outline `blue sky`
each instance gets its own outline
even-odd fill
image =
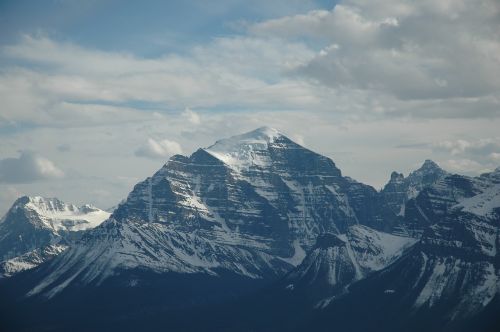
[[[332,158],[346,174],[380,189],[394,169],[408,174],[426,159],[432,159],[451,172],[474,175],[494,169],[500,165],[500,39],[500,4],[495,0],[464,1],[354,0],[331,1],[309,0],[241,1],[237,0],[205,1],[94,1],[54,0],[50,1],[0,1],[0,212],[4,212],[16,197],[23,194],[53,196],[75,203],[92,203],[105,208],[115,204],[125,197],[135,183],[150,175],[175,153],[189,154],[199,147],[209,146],[219,138],[248,131],[264,125],[275,127],[299,143]]]
[[[82,46],[110,51],[125,51],[146,57],[151,57],[170,52],[181,52],[195,44],[206,43],[212,38],[232,35],[238,32],[238,25],[246,21],[252,22],[305,12],[315,9],[331,9],[334,5],[334,1],[318,0],[287,0],[268,1],[264,0],[246,1],[237,0],[207,1],[194,0],[174,1],[151,0],[145,1],[95,0],[84,1],[66,0],[16,1],[9,0],[0,2],[0,20],[1,40],[2,44],[15,42],[20,34],[48,33],[60,40],[69,40]]]

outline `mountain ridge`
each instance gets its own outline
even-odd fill
[[[151,269],[157,273],[172,272],[216,275],[221,268],[246,278],[258,279],[276,278],[300,263],[301,253],[314,245],[317,235],[324,232],[344,233],[351,225],[361,224],[387,229],[391,215],[387,215],[376,191],[371,187],[344,177],[331,159],[320,155],[295,143],[282,134],[270,128],[261,128],[249,133],[222,140],[206,149],[198,149],[189,157],[175,155],[151,177],[137,184],[124,202],[120,204],[106,222],[85,234],[75,247],[60,255],[50,263],[51,271],[30,290],[29,294],[53,297],[70,285],[94,283],[99,284],[107,278],[137,268]],[[221,146],[230,147],[231,154],[244,164],[229,165],[213,155],[227,150],[216,148]]]
[[[419,327],[427,327],[442,313],[440,328],[469,317],[476,317],[494,304],[497,295],[500,260],[498,253],[500,209],[499,194],[500,172],[491,172],[474,178],[447,173],[429,159],[406,177],[393,171],[389,183],[380,191],[345,176],[332,160],[303,147],[272,128],[263,127],[248,133],[220,140],[207,148],[199,149],[189,156],[176,155],[150,177],[136,184],[128,196],[103,223],[87,231],[66,250],[39,266],[7,281],[17,296],[22,296],[27,306],[38,308],[41,302],[47,308],[36,318],[50,325],[51,310],[64,307],[75,298],[85,299],[87,307],[80,310],[98,316],[101,322],[134,322],[153,331],[170,319],[172,329],[201,329],[197,322],[184,322],[175,317],[187,317],[203,313],[204,329],[216,331],[236,326],[242,330],[274,330],[290,330],[291,325],[274,326],[273,315],[292,314],[298,330],[328,330],[334,322],[340,330],[368,330],[379,323],[389,331],[405,329],[404,321],[422,320]],[[401,315],[397,322],[381,321],[368,312],[379,298]],[[354,312],[346,312],[344,302],[357,309],[353,304],[363,300],[363,293],[377,295],[358,306],[360,313],[368,317],[366,321],[349,321]],[[236,322],[246,310],[253,310],[263,316]],[[135,298],[130,307],[117,305]],[[234,318],[223,317],[225,312],[233,312]],[[373,311],[385,317],[378,307]],[[195,282],[196,292],[190,290]],[[326,313],[332,313],[333,322]]]

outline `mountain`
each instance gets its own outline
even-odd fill
[[[421,236],[422,229],[411,227],[415,225],[408,225],[404,222],[406,203],[417,196],[423,189],[430,186],[443,177],[449,174],[438,166],[436,163],[430,160],[425,160],[422,166],[418,169],[412,172],[406,178],[402,173],[393,172],[389,181],[381,191],[383,199],[389,209],[398,216],[400,220],[394,227],[393,232],[396,234],[400,234],[417,238]]]
[[[90,205],[78,207],[72,204],[67,204],[55,198],[31,197],[25,196],[17,199],[0,222],[0,276],[7,277],[24,270],[32,268],[56,256],[66,249],[69,244],[80,236],[84,231],[96,227],[111,215]]]
[[[350,227],[345,234],[339,235],[326,233],[318,236],[316,244],[298,267],[290,272],[284,279],[285,288],[292,292],[300,292],[306,295],[312,305],[320,307],[325,306],[336,297],[346,293],[350,284],[365,278],[372,273],[388,266],[396,260],[418,240],[412,238],[397,236],[377,231],[365,226],[356,225]]]
[[[421,240],[405,255],[385,269],[374,274],[350,289],[350,294],[327,308],[310,322],[314,330],[328,330],[329,323],[335,321],[340,330],[349,326],[349,331],[365,331],[376,326],[385,331],[419,331],[423,329],[429,331],[476,331],[497,330],[500,323],[498,316],[500,309],[499,295],[500,287],[500,168],[495,171],[474,178],[457,175],[449,175],[440,179],[431,186],[424,189],[408,203],[406,216],[424,230]],[[353,324],[352,313],[347,314],[341,307],[355,305],[364,315],[364,320]]]
[[[260,128],[251,132],[219,141],[205,149],[199,149],[189,157],[175,155],[151,177],[136,185],[128,197],[103,224],[84,235],[78,244],[51,262],[48,273],[28,294],[52,297],[72,285],[98,284],[112,276],[120,275],[124,278],[127,273],[137,269],[161,273],[198,273],[216,276],[222,271],[252,279],[271,279],[282,275],[300,263],[305,254],[314,244],[318,235],[326,232],[343,235],[350,226],[361,224],[384,230],[394,217],[384,210],[376,190],[343,176],[332,160],[311,151],[295,143],[274,129]]]
[[[388,331],[497,331],[500,326],[500,228],[500,168],[475,178],[458,175],[447,175],[421,190],[417,196],[409,200],[406,217],[419,224],[422,234],[420,240],[386,234],[361,226],[352,226],[344,235],[324,234],[319,236],[316,244],[300,265],[274,284],[252,295],[212,309],[207,308],[197,311],[209,326],[218,326],[208,330],[269,331]],[[376,261],[382,264],[365,264]],[[215,323],[223,319],[225,324]],[[382,247],[390,245],[391,249]]]
[[[389,181],[384,187],[381,192],[389,207],[393,212],[400,216],[404,216],[405,212],[404,210],[405,204],[408,200],[417,196],[420,191],[426,187],[431,185],[448,173],[442,169],[434,162],[426,159],[422,166],[418,169],[412,172],[406,178],[402,173],[393,172]]]
[[[154,330],[163,329],[189,331],[318,331],[334,329],[340,331],[402,331],[453,329],[463,325],[463,331],[476,331],[469,325],[480,319],[480,327],[496,323],[499,266],[499,170],[475,178],[448,174],[430,160],[406,178],[396,174],[382,192],[344,176],[332,160],[300,146],[275,129],[264,127],[248,133],[221,140],[188,156],[175,155],[152,176],[137,184],[106,221],[86,231],[61,254],[31,270],[0,282],[0,288],[5,295],[0,312],[20,325],[11,329],[86,330]]]

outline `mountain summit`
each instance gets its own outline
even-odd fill
[[[281,149],[287,149],[300,148],[306,150],[292,141],[275,129],[268,127],[262,127],[247,133],[220,140],[204,150],[223,162],[228,166],[235,170],[247,170],[252,167],[266,168],[272,166],[273,162],[273,157],[270,150]]]
[[[270,127],[264,126],[249,132],[216,141],[217,142],[205,150],[235,152],[238,146],[245,145],[259,144],[263,146],[273,142],[280,137],[286,137],[276,129]]]
[[[382,190],[382,194],[389,207],[391,208],[393,212],[402,217],[405,215],[405,205],[408,200],[415,198],[422,189],[431,185],[441,178],[447,175],[448,173],[439,167],[433,160],[426,159],[420,168],[412,172],[405,178],[403,174],[395,172],[392,173],[389,181]]]
[[[3,276],[9,276],[21,271],[32,268],[62,252],[72,242],[81,236],[84,231],[96,227],[109,217],[109,213],[87,204],[79,207],[73,204],[67,204],[56,198],[46,198],[38,196],[23,196],[16,200],[0,223],[0,271]]]

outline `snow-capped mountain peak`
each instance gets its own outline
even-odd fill
[[[258,166],[265,167],[270,162],[262,152],[268,150],[270,145],[276,146],[279,140],[295,144],[287,138],[276,129],[268,127],[261,127],[257,129],[243,134],[219,140],[215,144],[203,150],[235,169],[247,169],[252,166]]]
[[[240,136],[244,136],[253,137],[264,139],[267,141],[271,141],[275,138],[284,135],[276,129],[272,127],[267,126],[263,126],[244,134]]]
[[[78,238],[83,231],[96,227],[109,217],[110,213],[99,209],[91,205],[87,204],[79,207],[73,204],[67,204],[56,198],[48,198],[37,196],[24,196],[17,199],[0,223],[0,276],[9,276],[21,271],[32,268],[44,261],[52,258],[66,249],[68,244]]]
[[[96,227],[109,217],[110,213],[99,209],[89,204],[86,204],[79,207],[73,204],[67,204],[56,198],[47,198],[39,196],[23,196],[13,204],[16,209],[20,208],[34,213],[39,217],[33,220],[40,222],[39,226],[51,229],[55,231],[80,231]]]
[[[216,143],[206,149],[212,151],[219,151],[232,152],[233,149],[241,145],[252,144],[260,144],[265,145],[273,142],[279,137],[284,135],[277,130],[273,128],[264,126],[249,132],[243,134],[232,136],[228,138],[218,140]]]

